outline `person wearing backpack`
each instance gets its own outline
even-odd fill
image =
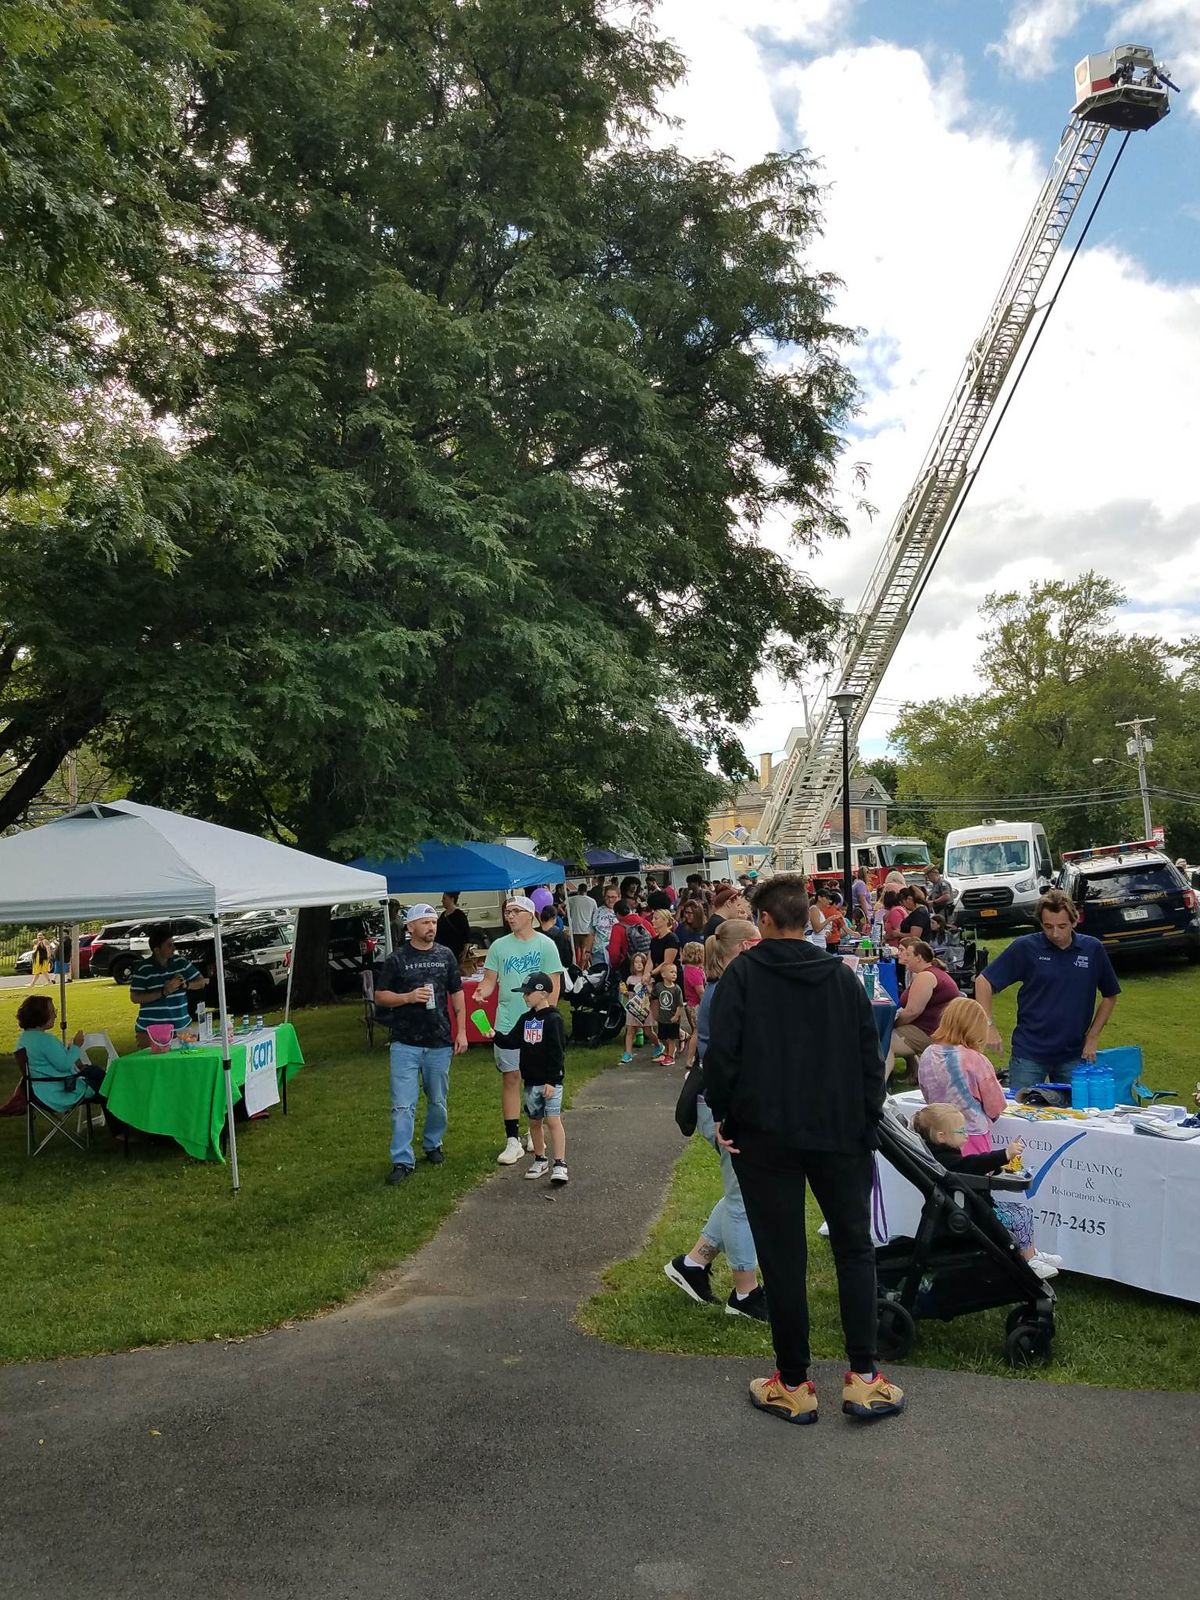
[[[622,976],[626,976],[633,957],[640,954],[651,955],[653,931],[652,925],[646,917],[635,911],[628,900],[619,900],[615,906],[616,917],[609,948],[609,964],[621,971]]]

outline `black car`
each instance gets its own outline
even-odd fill
[[[287,965],[290,961],[290,930],[275,923],[263,923],[241,929],[231,928],[223,932],[222,948],[224,960],[226,1000],[230,1012],[260,1012],[278,1003],[285,986]],[[219,1004],[216,976],[215,945],[211,932],[206,930],[193,939],[176,939],[176,950],[193,962],[207,980],[206,990],[189,993],[189,1006],[193,1015],[201,998],[214,1010]]]
[[[1150,841],[1140,841],[1064,853],[1057,883],[1072,898],[1080,914],[1080,930],[1100,940],[1112,956],[1142,951],[1183,953],[1190,962],[1200,962],[1200,914],[1197,894],[1168,857]]]
[[[208,925],[204,919],[193,917],[152,918],[134,922],[111,923],[102,928],[93,942],[89,968],[91,976],[108,976],[121,985],[127,983],[133,970],[149,957],[150,950],[148,933],[161,920],[167,922],[177,941],[187,935],[194,933]]]

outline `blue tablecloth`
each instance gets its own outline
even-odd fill
[[[877,994],[872,1001],[872,1010],[880,1042],[881,1051],[885,1058],[889,1049],[897,1010],[895,1003],[888,997]]]

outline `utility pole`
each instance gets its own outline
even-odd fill
[[[1126,747],[1127,754],[1136,758],[1144,824],[1144,839],[1152,839],[1153,831],[1145,761],[1145,755],[1153,750],[1153,741],[1143,733],[1143,729],[1156,721],[1154,717],[1133,719],[1115,724],[1120,728],[1127,728],[1131,730]]]

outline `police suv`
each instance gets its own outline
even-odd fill
[[[1184,953],[1190,962],[1200,962],[1200,898],[1173,863],[1152,840],[1141,840],[1063,853],[1056,885],[1071,896],[1080,914],[1080,930],[1100,940],[1112,955],[1140,951]]]

